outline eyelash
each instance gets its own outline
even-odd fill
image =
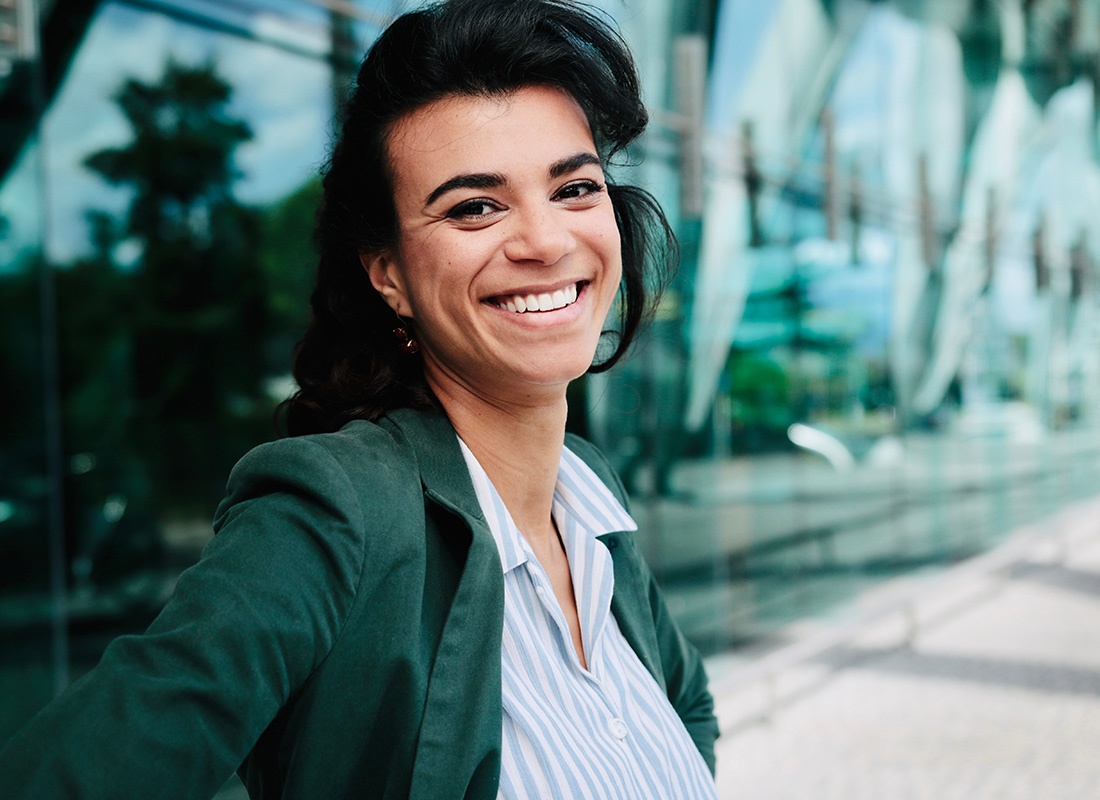
[[[502,210],[498,204],[486,199],[473,199],[462,202],[447,212],[446,217],[453,219],[462,219],[476,221],[486,218],[496,211]],[[589,179],[581,179],[569,183],[564,186],[555,194],[554,199],[564,199],[569,200],[582,198],[591,194],[602,193],[606,186]],[[584,194],[571,197],[564,197],[565,193],[573,189],[581,189],[585,190]],[[473,209],[490,207],[490,212],[473,213]]]
[[[604,191],[605,186],[590,179],[580,179],[567,184],[559,190],[555,196],[559,197],[565,192],[571,189],[582,188],[586,190],[585,194],[581,197],[591,194],[599,193]]]
[[[456,219],[479,220],[489,216],[493,211],[500,210],[498,205],[486,199],[475,199],[462,202],[445,214],[449,218]],[[473,213],[471,209],[482,208],[487,207],[493,210],[487,213]]]

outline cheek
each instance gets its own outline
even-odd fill
[[[426,301],[439,290],[437,284],[443,282],[453,260],[446,243],[441,237],[432,235],[425,231],[402,232],[398,247],[399,258],[408,293],[414,303]]]
[[[617,229],[609,245],[610,258],[614,265],[612,269],[615,278],[614,283],[618,284],[622,276],[622,254],[621,241]]]
[[[481,251],[469,237],[461,239],[439,232],[422,238],[408,237],[402,245],[403,271],[406,282],[406,290],[414,315],[420,327],[437,328],[443,326],[456,315],[462,313],[471,301],[473,286],[482,257]]]
[[[604,208],[604,213],[599,222],[598,234],[602,248],[608,258],[621,266],[621,251],[622,247],[621,236],[615,217],[613,206],[609,203]]]
[[[606,225],[600,237],[599,245],[601,256],[606,268],[606,281],[609,291],[613,296],[622,278],[622,252],[621,237],[612,217],[609,227]]]

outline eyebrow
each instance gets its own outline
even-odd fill
[[[430,205],[447,192],[462,188],[483,189],[500,187],[507,183],[505,176],[499,173],[468,173],[455,176],[443,182],[430,193],[425,202],[425,206]],[[581,152],[552,163],[548,170],[550,178],[558,178],[587,165],[603,166],[598,157],[593,153]]]
[[[498,173],[473,173],[459,175],[451,178],[441,184],[432,191],[425,202],[425,206],[430,205],[441,196],[450,191],[460,188],[471,188],[476,189],[495,188],[503,185],[507,182],[504,176]]]
[[[550,178],[557,178],[570,173],[586,165],[591,165],[602,166],[601,162],[595,154],[588,152],[581,152],[571,156],[567,157],[556,162],[550,166],[549,172]]]

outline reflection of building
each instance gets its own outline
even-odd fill
[[[760,0],[600,2],[618,20],[638,57],[655,123],[636,165],[615,167],[659,195],[682,239],[684,263],[637,358],[612,375],[590,377],[576,416],[622,468],[638,496],[643,542],[689,632],[710,652],[833,602],[886,574],[936,565],[978,551],[1009,529],[1091,489],[1092,422],[1100,397],[1095,267],[1100,240],[1096,81],[1100,79],[1099,2]],[[312,270],[308,234],[332,111],[359,54],[397,4],[316,0],[20,1],[24,38],[7,45],[0,25],[0,75],[0,340],[6,377],[0,465],[0,637],[19,639],[24,660],[57,665],[56,683],[66,682],[66,613],[83,653],[90,631],[120,632],[145,623],[178,570],[195,557],[230,464],[247,446],[270,436],[270,406],[286,393],[288,352],[302,323]],[[0,735],[48,695],[51,679],[0,659],[0,676],[18,674],[26,707],[0,711]],[[832,457],[795,450],[786,433],[792,422],[815,428]],[[186,132],[202,141],[207,172],[178,138]],[[164,172],[136,167],[151,153],[169,160]]]
[[[731,279],[729,264],[735,257],[742,270],[755,271],[758,258],[748,240],[750,226],[729,223],[750,214],[763,219],[764,239],[802,248],[825,237],[854,243],[871,235],[882,244],[870,260],[889,267],[894,295],[879,308],[890,320],[889,352],[880,353],[891,374],[896,406],[910,420],[934,413],[946,398],[973,337],[978,300],[990,289],[993,315],[1007,324],[982,328],[1032,337],[1065,336],[1024,327],[1035,306],[1035,292],[1021,283],[1033,267],[1031,236],[1046,219],[1048,262],[1057,265],[1052,288],[1060,297],[1069,291],[1068,254],[1079,240],[1086,256],[1095,245],[1097,164],[1093,80],[1097,55],[1086,26],[1097,10],[1090,4],[846,3],[791,0],[776,4],[724,3],[720,11],[709,84],[709,193],[691,324],[693,351],[688,419],[697,426],[710,406],[729,343],[735,339],[750,281]],[[1065,405],[1061,384],[1090,367],[1067,356],[1038,386],[1016,374],[1001,375],[1006,392],[1026,392],[1038,407]],[[846,264],[816,247],[826,257],[819,266],[834,268],[824,284],[869,259],[864,251]],[[873,323],[862,297],[848,304],[848,313]]]

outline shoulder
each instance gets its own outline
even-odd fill
[[[290,467],[310,466],[316,469],[345,469],[363,459],[372,458],[389,460],[400,457],[402,448],[387,431],[380,426],[366,421],[352,421],[336,432],[291,437],[277,440],[257,446],[244,455],[234,468],[230,480],[256,472],[283,471]]]
[[[270,442],[252,449],[237,463],[230,475],[229,483],[231,487],[238,482],[265,475],[295,477],[306,475],[322,476],[331,479],[355,473],[357,478],[384,479],[390,470],[364,469],[366,465],[396,465],[403,461],[413,464],[415,460],[405,447],[381,426],[365,421],[353,421],[337,432],[291,437]]]
[[[227,516],[261,498],[281,498],[296,505],[321,505],[342,517],[361,517],[368,503],[375,512],[378,506],[403,505],[401,499],[417,501],[420,495],[415,457],[404,444],[381,426],[364,421],[355,421],[336,432],[279,439],[256,447],[241,458],[229,476],[226,495],[215,516],[215,529],[220,528]]]

